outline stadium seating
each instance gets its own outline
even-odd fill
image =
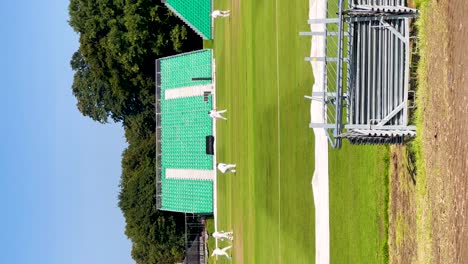
[[[190,86],[210,84],[212,80],[203,80],[193,81],[192,78],[207,77],[211,77],[212,71],[212,50],[203,50],[196,52],[177,56],[161,60],[161,93],[163,94],[166,89],[178,88]]]
[[[205,103],[202,96],[193,97],[162,101],[161,129],[161,140],[162,162],[165,167],[174,168],[207,169],[212,169],[212,157],[206,154],[206,141],[205,137],[212,134],[212,121],[208,114],[211,109],[212,103],[210,95],[208,102]]]
[[[166,0],[165,4],[185,22],[189,26],[202,37],[206,39],[211,39],[212,37],[211,13],[212,7],[212,0]]]
[[[185,169],[213,170],[213,155],[206,155],[206,136],[212,134],[213,123],[208,113],[212,108],[212,95],[207,95],[208,100],[204,101],[204,96],[195,96],[164,100],[164,90],[199,85],[211,84],[213,80],[192,80],[192,78],[201,78],[212,77],[212,51],[207,49],[202,51],[189,53],[166,58],[160,60],[161,122],[160,138],[161,142],[161,190],[162,194],[161,209],[170,211],[200,213],[209,213],[213,211],[213,181],[204,180],[170,179],[165,177],[165,168]]]

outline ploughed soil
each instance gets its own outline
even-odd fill
[[[468,3],[464,0],[438,1],[439,16],[436,11],[430,19],[445,19],[445,25],[428,28],[429,32],[428,51],[429,51],[427,72],[428,88],[424,117],[424,130],[423,147],[425,156],[428,194],[432,211],[432,250],[434,263],[468,263],[468,138],[468,15]]]
[[[416,222],[417,212],[415,189],[415,169],[408,155],[407,148],[403,146],[396,146],[391,148],[390,162],[391,166],[390,171],[390,182],[389,222],[389,251],[390,263],[415,263],[417,259],[417,233]]]
[[[426,260],[433,263],[468,263],[468,81],[468,0],[432,0],[427,22],[427,52],[424,56],[427,62],[426,73],[427,86],[421,94],[422,102],[418,107],[423,107],[423,122],[422,145],[426,175],[427,200],[428,204],[431,239],[430,244],[430,256],[425,256]],[[404,147],[392,149],[392,166],[390,194],[391,196],[389,241],[391,258],[393,263],[410,263],[419,258],[417,262],[425,263],[417,254],[417,243],[428,242],[419,240],[414,231],[418,215],[414,187],[418,184],[418,179],[415,175],[415,184],[411,183],[412,179],[407,178],[408,171]]]
[[[464,0],[433,0],[429,9],[431,11],[426,22],[427,27],[426,58],[427,63],[426,74],[427,87],[417,95],[422,97],[423,117],[422,145],[426,174],[426,195],[428,203],[431,239],[429,256],[424,256],[429,263],[468,263],[468,78],[468,2]],[[417,243],[422,243],[417,237],[415,229],[418,215],[414,188],[407,164],[408,158],[404,147],[392,148],[392,165],[390,195],[390,220],[389,241],[392,263],[426,262],[417,253]],[[415,179],[417,185],[417,175]]]

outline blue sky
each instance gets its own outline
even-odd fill
[[[129,263],[133,263],[130,255],[131,245],[124,234],[124,219],[117,205],[119,188],[121,154],[126,145],[121,125],[115,124],[101,125],[81,115],[75,107],[76,101],[71,92],[72,72],[69,66],[70,57],[78,46],[78,37],[68,25],[67,0],[35,1],[2,1],[0,12],[0,59],[1,95],[0,112],[2,116],[0,131],[2,142],[0,149],[0,225],[3,229],[0,238],[0,263],[19,264]]]

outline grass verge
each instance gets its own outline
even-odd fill
[[[416,5],[420,12],[420,16],[416,24],[418,32],[418,42],[420,57],[417,72],[417,94],[416,103],[415,122],[417,129],[417,137],[410,145],[410,151],[415,155],[417,176],[416,195],[417,214],[416,218],[417,222],[417,235],[416,239],[417,247],[417,263],[432,263],[432,252],[431,241],[432,237],[431,220],[431,214],[430,203],[428,199],[427,188],[427,177],[425,167],[425,162],[423,150],[424,126],[424,112],[428,86],[427,79],[427,44],[428,39],[427,32],[427,27],[433,22],[429,21],[428,12],[430,12],[430,0],[416,0]]]

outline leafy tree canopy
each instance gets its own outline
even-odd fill
[[[125,234],[133,241],[132,256],[137,263],[145,264],[160,263],[174,263],[182,260],[184,247],[183,243],[184,215],[158,211],[155,205],[155,132],[154,106],[155,98],[154,83],[155,73],[154,61],[158,58],[201,48],[201,39],[180,20],[157,0],[70,0],[69,9],[69,24],[79,35],[80,47],[73,55],[70,63],[74,73],[72,91],[77,99],[77,106],[80,112],[98,122],[103,123],[111,121],[122,122],[129,145],[122,155],[122,170],[119,199],[119,205],[126,220]]]
[[[79,35],[80,46],[73,56],[71,62],[72,68],[75,72],[72,90],[78,101],[77,105],[82,114],[102,123],[108,122],[108,117],[117,122],[124,121],[130,116],[138,114],[151,108],[154,101],[154,60],[161,57],[201,47],[201,41],[196,34],[192,31],[178,18],[157,0],[135,0],[131,1],[117,0],[71,0],[69,7],[70,18],[69,23]]]
[[[119,197],[119,205],[123,212],[126,220],[126,235],[133,241],[132,256],[136,262],[144,264],[163,263],[175,263],[183,259],[184,243],[183,233],[184,231],[184,217],[180,214],[173,214],[156,210],[155,197],[156,197],[154,160],[155,156],[155,135],[154,133],[146,138],[140,138],[132,142],[123,154],[122,167],[121,190]]]

